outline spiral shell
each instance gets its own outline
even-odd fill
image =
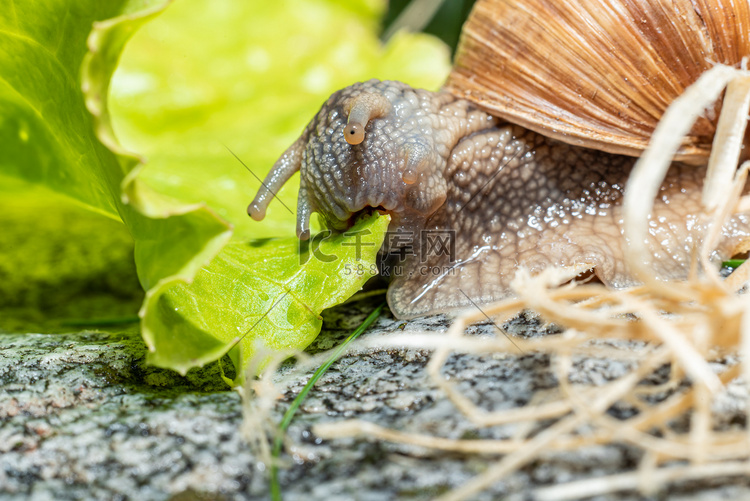
[[[750,3],[746,0],[482,0],[477,3],[464,28],[454,68],[445,87],[451,92],[474,102],[486,111],[550,137],[569,143],[609,152],[637,156],[644,150],[655,127],[668,105],[705,71],[717,63],[738,66],[750,56]],[[678,159],[702,163],[709,153],[721,103],[717,102],[695,123],[677,155]]]

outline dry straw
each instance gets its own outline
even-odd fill
[[[668,108],[655,132],[650,145],[633,169],[624,198],[625,235],[629,246],[628,266],[644,285],[626,290],[611,290],[596,284],[579,284],[571,280],[579,270],[548,269],[535,277],[520,271],[512,285],[518,297],[459,317],[444,336],[404,333],[359,340],[352,349],[361,350],[414,347],[433,351],[427,370],[434,383],[477,428],[523,422],[525,432],[508,440],[456,440],[391,430],[359,419],[318,425],[312,431],[321,438],[362,437],[463,454],[488,456],[488,468],[468,483],[440,497],[441,501],[469,499],[518,469],[558,451],[569,451],[597,444],[626,443],[643,451],[641,464],[633,471],[542,488],[524,495],[524,499],[554,500],[573,499],[628,490],[649,494],[680,481],[750,475],[750,426],[739,432],[720,425],[711,410],[715,400],[735,378],[750,381],[750,377],[750,294],[736,294],[750,278],[750,264],[742,265],[726,280],[709,260],[721,236],[721,226],[732,213],[750,208],[750,197],[742,196],[750,161],[737,168],[750,106],[750,75],[744,63],[742,70],[718,65],[704,75]],[[705,232],[689,280],[682,282],[657,281],[646,242],[649,215],[674,153],[696,118],[725,91],[723,108],[708,167],[702,201]],[[519,348],[524,352],[550,353],[559,386],[553,397],[509,410],[489,412],[478,407],[440,372],[449,356],[456,353],[487,354],[517,353]],[[561,336],[510,341],[501,336],[489,339],[468,335],[465,328],[489,315],[499,324],[524,309],[532,309],[545,319],[567,329]],[[573,385],[568,381],[573,357],[582,355],[628,360],[632,371],[602,386]],[[268,377],[252,402],[255,436],[268,425],[260,425],[279,393]],[[659,386],[639,384],[664,364],[670,364],[670,380]],[[630,419],[614,419],[606,411],[620,401],[638,409]],[[709,362],[734,358],[741,362],[721,365],[725,369],[717,374]],[[750,242],[743,242],[734,253],[750,251]],[[601,339],[618,339],[621,344],[601,343]],[[689,426],[673,426],[677,422],[689,422]]]

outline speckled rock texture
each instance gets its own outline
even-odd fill
[[[65,334],[0,334],[0,500],[136,499],[140,500],[269,499],[267,470],[241,437],[242,405],[239,393],[225,389],[216,363],[183,376],[145,366],[145,348],[136,331],[118,333],[88,332]],[[284,500],[353,500],[430,499],[469,480],[486,469],[494,458],[441,453],[415,447],[358,439],[322,440],[311,433],[312,425],[355,417],[401,430],[455,438],[504,438],[515,432],[512,425],[477,430],[431,383],[424,369],[430,354],[421,350],[391,349],[347,355],[332,367],[309,396],[291,426],[286,458],[292,466],[280,473]],[[451,356],[444,370],[464,393],[485,409],[500,409],[525,404],[536,393],[556,386],[546,355],[528,353],[503,356]],[[640,457],[640,451],[625,445],[595,447],[543,458],[507,478],[475,499],[525,498],[533,487],[633,469]],[[749,499],[750,479],[715,479],[710,482],[679,485],[650,498],[631,493],[598,499]],[[366,301],[326,311],[324,330],[309,352],[331,348],[351,332],[375,305]],[[445,330],[449,322],[443,315],[403,322],[385,312],[366,336],[378,336],[397,331]],[[586,361],[576,361],[575,378],[599,384],[622,375],[628,368],[626,362]],[[554,335],[558,329],[543,326],[533,315],[522,315],[505,326],[517,336]],[[309,373],[290,378],[284,396],[275,406],[273,418],[278,421],[309,377]],[[743,419],[742,392],[730,393],[721,405],[728,419]],[[493,331],[490,324],[470,328],[479,335]],[[281,369],[279,377],[290,374],[290,363]]]

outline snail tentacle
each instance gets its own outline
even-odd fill
[[[247,209],[248,214],[256,221],[262,220],[265,216],[268,206],[272,200],[285,183],[290,179],[293,174],[300,170],[304,148],[307,142],[307,134],[303,133],[301,137],[294,142],[282,155],[275,163],[262,183],[261,187]]]
[[[297,220],[296,233],[298,238],[302,240],[308,240],[310,236],[310,218],[313,211],[306,187],[302,182],[298,193]]]
[[[345,140],[351,145],[358,145],[365,139],[365,129],[369,121],[374,118],[378,118],[384,116],[389,113],[392,107],[390,102],[386,97],[381,94],[372,92],[365,92],[352,99],[348,105],[348,116],[347,125],[345,128]]]

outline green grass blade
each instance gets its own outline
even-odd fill
[[[735,269],[745,262],[745,259],[731,259],[722,262],[722,267]]]
[[[274,439],[272,454],[272,464],[270,469],[271,477],[271,497],[273,501],[281,501],[281,491],[278,476],[278,467],[277,465],[281,450],[285,433],[297,410],[305,399],[309,392],[320,378],[338,358],[342,355],[348,344],[364,332],[379,316],[386,303],[383,303],[375,309],[347,339],[337,347],[333,354],[329,357],[325,363],[318,368],[299,394],[294,400],[289,408],[284,415]]]

